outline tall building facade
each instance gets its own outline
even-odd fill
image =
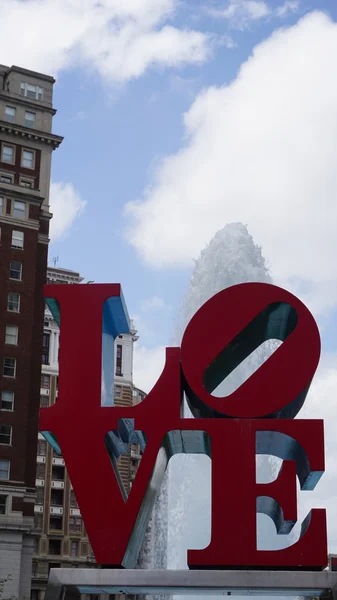
[[[36,472],[36,482],[37,496],[34,510],[36,534],[33,559],[31,600],[43,600],[50,568],[80,567],[84,568],[97,567],[67,470],[62,456],[55,452],[39,433]],[[58,400],[58,370],[59,328],[48,308],[45,309],[42,357],[41,386],[39,390],[41,407],[48,407]],[[115,373],[114,401],[117,406],[129,406],[140,400],[138,391],[133,389],[133,345],[137,337],[133,329],[131,333],[120,335],[115,342],[115,363],[112,367]],[[138,444],[131,444],[128,453],[119,458],[119,470],[127,494],[140,459],[140,450]],[[47,268],[47,281],[51,283],[65,283],[70,284],[79,283],[83,280],[78,273],[64,269]],[[88,473],[88,493],[96,493],[90,487],[90,473]],[[74,317],[75,329],[82,326],[76,323],[76,314]]]
[[[0,65],[0,579],[4,580],[4,596],[29,600],[33,549],[36,464],[36,449],[40,388],[41,351],[42,345],[44,308],[43,291],[46,275],[49,226],[51,215],[49,208],[49,192],[52,151],[60,145],[62,138],[52,133],[52,120],[55,113],[52,102],[54,78],[17,67]]]

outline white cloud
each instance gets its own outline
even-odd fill
[[[211,87],[199,94],[184,118],[186,135],[184,145],[176,154],[166,157],[156,170],[142,200],[127,204],[126,213],[131,220],[127,236],[147,263],[157,268],[188,266],[219,228],[230,222],[240,221],[246,223],[255,240],[263,246],[264,253],[270,261],[272,275],[277,282],[293,290],[307,300],[312,310],[330,308],[337,303],[337,274],[335,260],[337,253],[337,173],[336,169],[337,141],[337,81],[331,69],[331,57],[337,54],[337,25],[323,13],[315,12],[303,18],[293,27],[274,32],[270,38],[257,46],[232,83],[220,87]]]
[[[160,311],[165,310],[169,310],[170,308],[166,303],[162,297],[156,296],[152,296],[152,297],[145,300],[142,306],[142,311],[147,312]]]
[[[150,66],[179,66],[189,63],[198,63],[207,59],[210,53],[211,39],[206,33],[169,26],[168,22],[178,8],[180,0],[95,0],[25,0],[2,0],[0,4],[0,21],[5,24],[1,35],[0,50],[2,63],[10,65],[15,64],[40,71],[55,74],[60,70],[81,66],[96,72],[108,81],[121,82],[138,77]],[[16,44],[12,43],[12,31],[16,32]]]
[[[224,9],[222,5],[215,7],[204,7],[207,14],[216,18],[221,18],[227,20],[230,27],[243,31],[248,28],[253,24],[271,17],[284,18],[290,14],[298,12],[300,0],[287,0],[281,5],[275,8],[263,0],[230,0]]]
[[[132,314],[132,320],[137,331],[138,335],[141,339],[143,345],[150,346],[156,343],[156,332],[153,327],[153,323],[149,324],[148,320],[143,316],[139,314]]]
[[[225,8],[206,8],[206,12],[212,16],[226,19],[232,27],[242,30],[246,29],[252,22],[260,20],[270,15],[272,11],[269,5],[264,0],[230,0],[228,4]]]
[[[52,182],[50,190],[50,209],[53,214],[53,217],[51,221],[51,227],[50,236],[52,241],[55,241],[61,237],[73,224],[76,218],[81,214],[85,207],[86,201],[82,200],[79,194],[71,183],[59,183]]]
[[[79,111],[77,111],[74,116],[73,116],[71,120],[74,121],[81,121],[86,120],[88,119],[88,115],[85,111],[81,110]]]
[[[300,4],[299,0],[286,0],[281,6],[277,7],[276,12],[276,16],[283,18],[287,16],[292,13],[296,13],[299,9]]]
[[[229,6],[223,11],[223,17],[227,18],[231,18],[235,16],[240,13],[247,14],[249,18],[254,19],[259,19],[266,16],[270,13],[270,9],[267,3],[261,0],[230,0]]]
[[[160,346],[153,348],[147,348],[136,343],[134,349],[134,385],[147,393],[150,391],[159,378],[165,363],[165,346]]]

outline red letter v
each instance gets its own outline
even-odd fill
[[[168,349],[167,362],[161,378],[146,399],[135,407],[125,408],[101,406],[102,332],[111,336],[112,341],[119,333],[128,332],[128,322],[119,284],[105,285],[60,285],[46,286],[45,292],[49,305],[56,302],[60,310],[62,323],[59,359],[59,396],[57,402],[50,408],[40,410],[40,432],[54,434],[61,449],[96,559],[98,563],[113,566],[134,566],[153,504],[167,464],[166,453],[161,445],[170,421],[179,418],[180,396],[180,349]],[[117,478],[113,473],[110,459],[104,442],[107,432],[118,430],[118,422],[122,417],[135,419],[135,429],[143,431],[148,441],[133,487],[126,503],[122,497]],[[103,379],[109,382],[109,377],[103,370]]]

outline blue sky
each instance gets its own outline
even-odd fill
[[[202,64],[174,68],[160,67],[148,68],[140,78],[122,84],[108,81],[85,68],[59,70],[55,89],[54,102],[58,110],[54,123],[54,131],[65,136],[64,145],[53,155],[53,180],[71,182],[87,204],[85,210],[68,231],[50,246],[50,257],[59,256],[59,265],[77,269],[87,278],[97,281],[121,281],[131,314],[139,315],[146,323],[142,341],[149,346],[169,343],[173,316],[182,293],[188,283],[190,272],[188,267],[151,268],[125,239],[125,228],[129,225],[123,210],[127,202],[142,198],[144,190],[151,182],[157,165],[163,157],[179,151],[184,142],[183,114],[187,111],[200,91],[210,86],[221,86],[233,80],[241,64],[246,61],[255,45],[270,35],[274,29],[294,24],[308,11],[324,8],[333,18],[337,18],[337,6],[332,2],[294,3],[283,18],[272,16],[255,20],[247,18],[247,22],[239,26],[228,19],[208,15],[203,1],[177,6],[176,15],[171,22],[177,27],[192,27],[215,36],[212,56]],[[142,304],[154,296],[161,297],[170,309],[156,310],[154,314],[142,314]],[[229,2],[212,2],[207,6],[227,9]],[[231,36],[234,47],[230,48],[220,39],[224,36]],[[271,11],[285,4],[281,2],[268,2]],[[220,228],[226,222],[219,222]]]
[[[261,155],[256,166],[257,194],[272,199],[275,192],[273,181],[260,171],[261,165],[268,162],[270,140],[262,129],[279,122],[287,125],[287,113],[278,97],[287,89],[286,105],[292,94],[306,97],[313,63],[313,88],[322,87],[322,94],[329,95],[329,83],[335,92],[332,48],[336,36],[337,4],[331,0],[218,0],[189,2],[181,0],[127,0],[121,4],[115,0],[94,1],[64,0],[9,0],[1,3],[0,16],[10,32],[12,18],[24,29],[29,19],[31,35],[29,47],[22,41],[15,50],[3,38],[2,63],[17,64],[56,75],[54,104],[58,111],[54,121],[54,132],[66,136],[62,146],[53,155],[51,203],[55,215],[49,258],[59,257],[58,265],[78,270],[87,280],[122,283],[127,303],[141,335],[140,344],[150,350],[170,344],[174,320],[183,292],[187,288],[194,260],[216,231],[232,220],[243,220],[263,250],[276,282],[300,294],[321,321],[327,349],[335,350],[334,336],[329,335],[332,315],[336,312],[337,300],[325,301],[337,281],[329,274],[311,277],[310,241],[297,229],[307,217],[300,207],[291,217],[291,232],[285,219],[274,232],[273,211],[269,214],[254,196],[255,181],[250,189],[239,189],[240,198],[228,202],[249,174],[250,156]],[[307,147],[302,135],[322,101],[318,95],[295,135],[291,127],[298,113],[289,114],[289,136],[282,140],[282,153],[273,159],[287,178],[287,144],[300,144],[298,155]],[[222,151],[225,165],[231,162],[231,150],[237,139],[245,148],[240,159],[240,147],[233,168],[243,170],[229,188],[220,177]],[[263,99],[275,87],[269,106],[277,111],[264,123]],[[288,254],[282,256],[290,238],[304,239],[297,259],[297,246],[290,246]],[[298,79],[292,64],[293,48],[298,49],[296,69],[310,74]],[[327,29],[329,42],[320,56],[315,49]],[[321,201],[316,191],[310,216],[313,223]],[[326,56],[331,57],[331,77],[324,73],[319,79]],[[320,140],[327,128],[321,121],[312,133]],[[301,166],[304,173],[310,171],[315,160],[311,155]],[[309,180],[299,192],[299,207],[305,199],[305,189],[313,186]],[[285,127],[276,126],[275,148]],[[330,172],[317,173],[317,187]],[[248,131],[254,119],[261,120],[261,127]],[[332,164],[334,148],[324,139]],[[41,33],[49,23],[55,24],[45,37]],[[227,140],[227,121],[235,126]],[[258,218],[252,214],[251,205],[256,203]],[[236,112],[242,103],[243,121]],[[337,113],[331,106],[327,119]],[[323,291],[318,297],[316,291],[321,283]],[[283,212],[290,212],[290,199]],[[205,158],[196,158],[201,148]],[[328,194],[334,195],[333,180]],[[139,200],[138,209],[129,204]],[[311,269],[319,274],[317,264]],[[223,129],[223,146],[219,132]]]

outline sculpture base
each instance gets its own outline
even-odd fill
[[[303,596],[309,598],[321,598],[337,600],[337,572],[329,571],[316,572],[294,571],[237,571],[165,570],[73,569],[51,569],[46,593],[45,600],[65,600],[69,597],[75,597],[80,594],[124,594],[128,595],[145,594],[166,594],[170,595],[205,594],[221,594],[241,596],[247,595],[252,596]]]

